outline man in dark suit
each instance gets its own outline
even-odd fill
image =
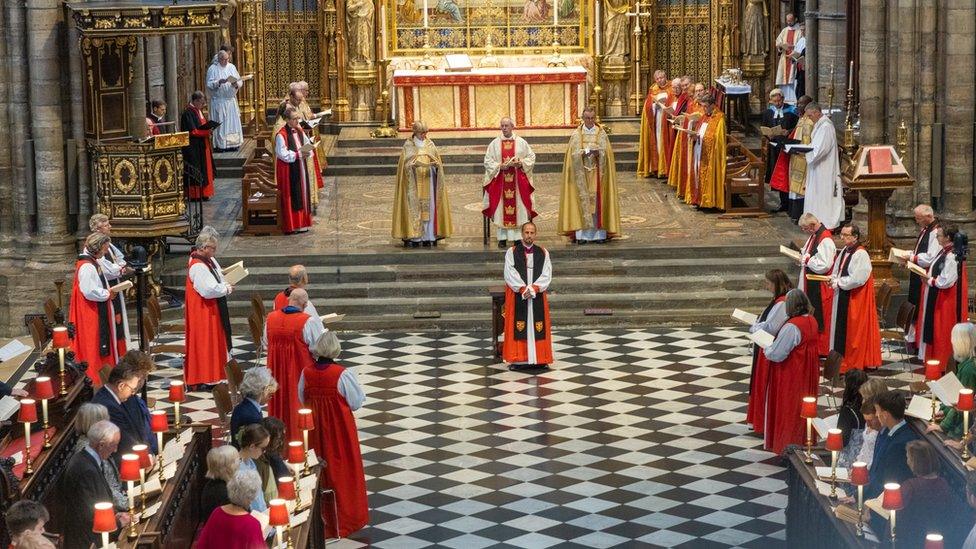
[[[92,399],[94,403],[104,405],[108,410],[110,420],[121,430],[120,454],[130,452],[133,445],[148,444],[152,454],[157,454],[156,438],[152,436],[148,407],[137,395],[147,369],[146,362],[151,366],[152,361],[148,354],[138,351],[129,351],[122,358],[110,374],[107,384],[97,391]],[[118,455],[114,457],[117,464],[121,460]]]
[[[100,538],[92,531],[95,502],[113,502],[112,492],[103,473],[104,468],[111,466],[107,461],[118,448],[121,434],[118,427],[109,421],[99,421],[90,428],[87,434],[89,441],[88,446],[73,455],[59,481],[58,492],[62,508],[61,517],[64,549],[87,549],[93,544],[100,546]],[[127,513],[117,512],[116,518],[119,529],[129,524],[130,517]]]
[[[869,472],[869,483],[865,491],[865,499],[875,498],[882,493],[885,483],[901,483],[914,476],[907,463],[906,445],[917,437],[904,418],[906,405],[904,396],[899,391],[888,391],[879,396],[875,406],[877,416],[883,427],[878,435]]]
[[[768,142],[765,172],[765,183],[769,184],[775,166],[783,146],[787,143],[789,135],[798,124],[799,118],[793,106],[785,104],[783,94],[778,88],[772,90],[769,95],[770,104],[762,115],[762,127],[779,127],[786,131],[786,135],[770,137]],[[780,207],[778,211],[788,211],[789,189],[784,190],[778,188],[780,199]]]

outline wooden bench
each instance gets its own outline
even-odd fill
[[[255,147],[251,157],[244,164],[244,174],[242,178],[242,234],[251,235],[282,235],[278,209],[279,211],[277,188],[275,182],[275,173],[274,156],[264,147]]]
[[[763,177],[763,161],[737,139],[730,135],[728,139],[726,176],[725,181],[725,198],[726,210],[722,217],[764,217],[768,215],[765,209],[765,189]],[[737,205],[736,198],[738,198],[741,205]]]

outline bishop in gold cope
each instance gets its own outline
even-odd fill
[[[604,242],[620,234],[620,212],[613,152],[606,131],[595,122],[595,110],[588,106],[582,113],[583,123],[572,133],[565,155],[558,223],[559,232],[570,237],[572,241],[581,244],[589,242]]]
[[[413,134],[404,143],[398,164],[393,210],[392,237],[404,241],[404,247],[437,246],[437,240],[451,236],[452,226],[447,191],[444,181],[442,161],[434,142],[427,137],[428,127],[423,121],[415,121],[412,126]]]

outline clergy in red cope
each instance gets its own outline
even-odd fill
[[[282,230],[286,233],[305,231],[312,225],[311,216],[311,197],[312,189],[308,174],[306,163],[311,161],[313,145],[300,126],[302,115],[296,108],[288,106],[283,115],[287,123],[275,135],[275,151],[276,163],[275,178],[278,191]]]
[[[551,281],[552,269],[548,251],[535,244],[536,228],[534,223],[528,222],[522,225],[521,240],[506,251],[503,277],[506,283],[504,325],[503,360],[509,363],[511,369],[529,368],[549,365],[553,360],[551,338],[551,321],[546,291]]]
[[[219,236],[214,228],[207,226],[202,229],[195,242],[195,248],[190,257],[185,289],[185,336],[186,352],[184,370],[184,380],[187,385],[214,384],[225,378],[225,366],[229,358],[229,351],[232,347],[230,320],[226,297],[233,291],[233,287],[225,281],[223,273],[215,255]]]
[[[75,326],[75,335],[71,345],[78,362],[88,362],[87,375],[96,385],[100,385],[99,370],[105,366],[114,367],[126,350],[124,325],[121,312],[115,310],[115,293],[111,289],[99,262],[110,247],[110,237],[100,233],[93,233],[87,238],[83,252],[78,256],[70,304],[69,321]]]
[[[505,117],[500,120],[501,135],[497,137],[489,144],[484,159],[485,173],[483,183],[483,213],[497,228],[498,248],[505,248],[508,242],[514,243],[519,237],[519,227],[535,218],[537,214],[533,209],[533,170],[535,162],[535,153],[524,139],[514,134],[514,124],[511,118]]]
[[[860,243],[861,231],[854,223],[842,226],[840,235],[844,246],[837,255],[832,269],[831,285],[833,289],[832,316],[830,323],[831,337],[831,349],[842,355],[841,373],[854,369],[877,369],[881,364],[881,345],[871,260],[867,251]]]
[[[936,230],[937,239],[940,249],[928,266],[925,277],[921,279],[921,289],[915,326],[915,333],[918,350],[918,357],[922,360],[938,360],[944,368],[952,354],[951,332],[954,325],[968,320],[968,285],[964,258],[954,248],[954,241],[960,234],[957,227],[953,225],[939,225]]]

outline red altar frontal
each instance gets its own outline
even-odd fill
[[[464,129],[497,129],[499,120],[507,115],[515,119],[516,128],[566,128],[575,126],[582,105],[585,101],[586,69],[580,66],[563,67],[487,68],[463,72],[396,70],[393,75],[398,126],[402,130],[410,130],[414,121],[423,120],[431,130]]]

